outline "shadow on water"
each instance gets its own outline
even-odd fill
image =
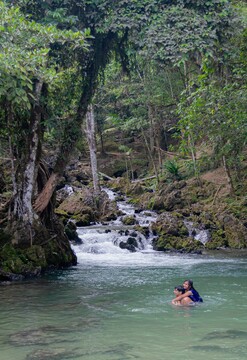
[[[209,333],[201,339],[201,342],[209,341],[211,344],[205,345],[196,345],[188,347],[192,350],[202,353],[225,353],[230,354],[233,356],[246,358],[247,346],[247,331],[238,330],[234,329],[228,329],[230,330],[218,331],[214,331]],[[217,342],[213,345],[212,342]]]
[[[132,346],[126,343],[119,343],[119,344],[103,349],[99,350],[95,350],[84,352],[81,351],[81,348],[76,348],[68,352],[66,349],[40,349],[34,350],[26,356],[26,360],[54,360],[81,359],[85,357],[91,357],[93,360],[95,357],[102,356],[107,359],[114,358],[119,360],[138,359],[140,356],[130,355],[127,354],[134,348]]]
[[[230,339],[246,339],[247,341],[247,331],[244,331],[231,329],[230,330],[222,331],[215,331],[207,334],[202,340],[213,340]]]

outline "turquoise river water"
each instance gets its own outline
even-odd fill
[[[124,250],[113,252],[109,247],[107,251],[87,253],[79,246],[75,246],[79,262],[77,267],[47,275],[41,278],[0,287],[1,298],[0,305],[0,360],[64,360],[68,359],[89,360],[127,360],[131,359],[150,360],[172,359],[209,360],[239,360],[246,359],[247,349],[247,257],[243,254],[233,257],[225,254],[197,255],[172,255],[154,252],[149,250],[132,253]],[[192,278],[196,287],[204,299],[204,303],[194,307],[186,308],[172,306],[170,302],[173,297],[173,288],[187,278]]]

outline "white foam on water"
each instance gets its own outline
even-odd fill
[[[106,226],[99,224],[87,227],[77,228],[78,234],[82,241],[81,245],[71,245],[77,256],[78,263],[84,266],[89,266],[138,267],[189,268],[195,265],[206,263],[232,262],[235,260],[229,259],[218,259],[207,256],[199,255],[166,253],[162,252],[154,251],[151,244],[154,237],[151,232],[148,238],[139,232],[134,230],[132,226],[124,226],[120,216],[117,220],[109,222]],[[127,215],[134,215],[141,226],[149,227],[151,223],[155,221],[157,217],[156,213],[152,211],[142,211],[136,214],[133,205],[129,204],[124,201],[118,202],[118,208],[122,210]],[[136,251],[132,252],[126,249],[120,248],[121,242],[126,243],[130,237],[133,238],[133,230],[135,233],[134,238],[137,243]],[[112,201],[117,194],[108,189],[104,189]]]
[[[132,253],[125,249],[121,249],[111,243],[102,241],[104,242],[89,245],[87,244],[72,246],[77,256],[78,263],[84,266],[89,265],[93,266],[116,267],[141,267],[184,268],[188,268],[198,264],[211,263],[223,263],[221,262],[233,263],[234,259],[216,259],[201,255],[177,254],[170,254],[159,252],[149,249],[144,250]]]

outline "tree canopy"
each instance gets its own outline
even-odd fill
[[[229,175],[233,160],[240,159],[246,144],[246,29],[238,14],[238,8],[232,0],[175,0],[112,1],[108,0],[13,0],[0,3],[0,49],[0,101],[2,106],[0,112],[1,135],[12,160],[12,172],[14,201],[11,210],[15,217],[30,221],[37,218],[47,210],[56,185],[81,134],[81,125],[91,102],[96,105],[96,120],[102,136],[106,127],[118,125],[123,131],[137,131],[145,145],[149,160],[158,178],[157,154],[162,168],[162,151],[168,150],[171,137],[175,134],[179,142],[177,149],[191,154],[195,173],[199,171],[196,154],[196,144],[205,140],[213,148],[216,161],[223,160]],[[51,174],[42,175],[42,146],[49,136],[57,141],[57,151]]]

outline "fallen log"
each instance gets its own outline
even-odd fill
[[[109,180],[113,180],[115,179],[103,173],[99,172],[98,174],[104,178],[108,179]]]

